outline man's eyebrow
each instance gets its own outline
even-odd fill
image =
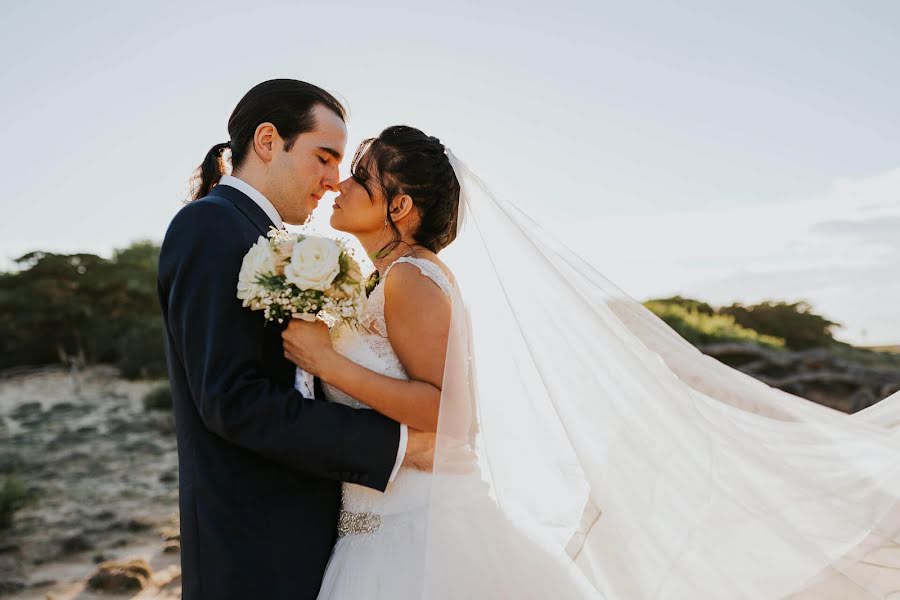
[[[320,146],[318,149],[323,151],[329,154],[333,157],[339,162],[342,160],[342,154],[338,151],[328,147]]]

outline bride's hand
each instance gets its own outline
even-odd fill
[[[285,357],[299,367],[315,376],[322,377],[324,373],[337,355],[333,348],[329,330],[326,324],[320,320],[308,321],[297,319],[292,319],[282,334]]]

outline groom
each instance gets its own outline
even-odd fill
[[[245,253],[270,227],[304,223],[325,192],[336,190],[347,137],[344,108],[333,96],[312,84],[285,79],[263,82],[244,95],[228,121],[230,142],[213,146],[198,170],[194,200],[178,212],[168,228],[160,253],[158,287],[165,328],[167,361],[175,411],[179,467],[183,599],[315,599],[335,540],[342,480],[383,491],[402,463],[426,469],[434,440],[370,410],[358,410],[324,401],[320,385],[313,400],[293,390],[294,365],[285,359],[280,327],[265,324],[261,313],[243,308],[236,296],[237,277]],[[223,175],[223,151],[230,147],[233,176]]]

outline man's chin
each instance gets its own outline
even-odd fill
[[[297,226],[301,226],[306,225],[310,222],[313,214],[309,213],[301,217],[300,215],[296,216],[290,216],[283,219],[284,223],[290,225]]]

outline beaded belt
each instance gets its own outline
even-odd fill
[[[357,513],[341,510],[339,515],[338,524],[338,537],[343,537],[347,535],[372,533],[378,530],[381,525],[381,516],[372,512]]]

